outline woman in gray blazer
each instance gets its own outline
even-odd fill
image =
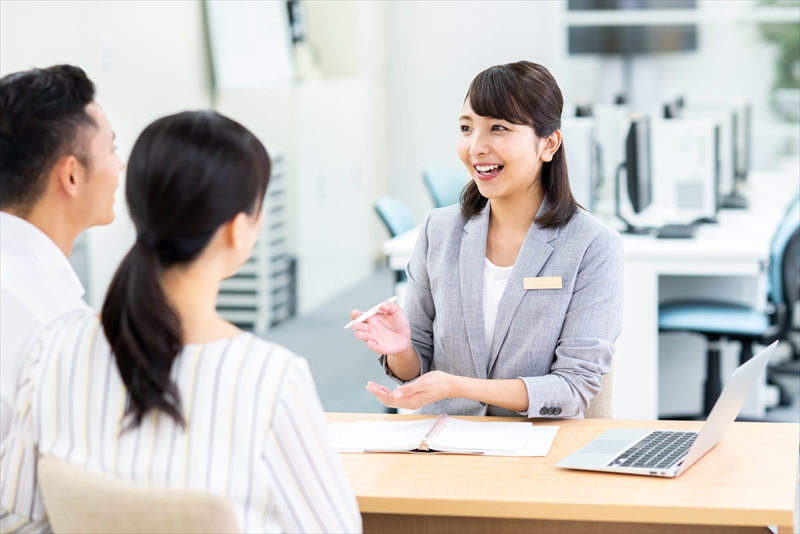
[[[609,371],[616,339],[621,329],[623,275],[622,243],[619,235],[583,210],[571,195],[560,127],[563,97],[552,75],[541,65],[525,61],[485,69],[471,83],[462,109],[457,153],[474,178],[463,191],[460,205],[433,210],[424,221],[408,268],[408,285],[404,308],[385,302],[379,314],[353,326],[356,336],[378,353],[386,374],[402,385],[393,391],[371,382],[366,387],[387,406],[458,415],[580,416],[600,389],[602,376]]]

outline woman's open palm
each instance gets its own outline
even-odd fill
[[[365,342],[370,349],[380,354],[401,354],[410,347],[410,328],[408,319],[401,307],[394,303],[384,302],[380,307],[380,312],[360,323],[355,323],[351,326],[357,338]],[[350,315],[351,320],[355,319],[364,313],[358,310],[353,310]]]

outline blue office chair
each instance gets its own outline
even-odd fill
[[[376,201],[375,208],[378,214],[386,226],[391,236],[394,237],[416,226],[417,222],[413,213],[409,207],[402,201],[394,197],[385,196],[380,198]],[[396,271],[396,282],[403,282],[406,278],[406,272]]]
[[[678,331],[698,333],[706,337],[708,342],[703,410],[707,417],[721,392],[720,361],[719,343],[722,338],[741,342],[740,359],[742,363],[753,357],[752,342],[767,345],[777,340],[785,339],[792,324],[793,305],[799,298],[798,282],[800,259],[798,252],[798,242],[800,238],[800,195],[798,195],[787,211],[771,242],[769,268],[767,273],[769,285],[768,293],[769,305],[765,312],[741,305],[707,301],[686,301],[666,303],[659,307],[659,330],[663,332]]]
[[[470,176],[464,172],[450,167],[438,165],[431,165],[424,170],[423,175],[423,179],[431,195],[435,208],[446,207],[460,202],[461,192],[470,180]]]
[[[416,226],[417,222],[412,210],[402,201],[394,197],[386,196],[380,198],[376,201],[375,208],[378,214],[386,226],[391,236],[394,237]]]

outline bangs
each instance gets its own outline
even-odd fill
[[[514,72],[507,64],[490,68],[478,74],[469,87],[465,100],[469,100],[472,110],[478,115],[502,120],[519,125],[534,126],[531,116],[531,111],[523,102],[526,89],[529,93],[530,88],[524,88],[518,74]]]

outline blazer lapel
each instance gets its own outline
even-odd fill
[[[489,213],[490,209],[488,203],[481,213],[466,223],[460,246],[460,282],[462,305],[470,349],[476,372],[477,378],[487,378],[487,352],[485,340],[485,331],[482,300],[483,296],[483,279],[485,263],[486,242],[488,231]]]
[[[491,372],[495,364],[501,347],[507,334],[514,316],[526,292],[523,286],[523,278],[537,276],[554,250],[549,242],[557,238],[558,229],[541,229],[536,223],[532,223],[519,252],[512,272],[498,306],[497,316],[493,341],[487,368],[487,376],[491,376]],[[537,216],[546,212],[550,205],[544,200],[538,211]]]

